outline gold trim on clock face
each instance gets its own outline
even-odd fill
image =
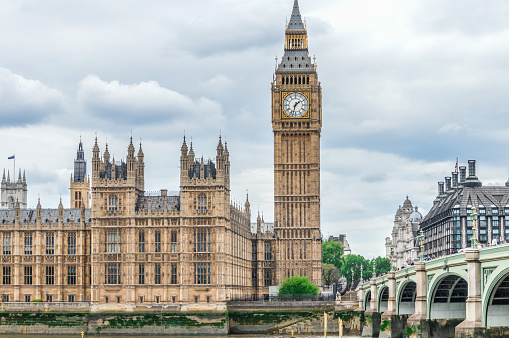
[[[306,117],[308,110],[309,106],[307,97],[302,93],[296,92],[292,92],[285,95],[283,101],[282,106],[283,110],[287,117],[294,118],[299,118]]]

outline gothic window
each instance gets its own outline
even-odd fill
[[[155,271],[154,275],[155,279],[154,280],[154,284],[161,284],[161,265],[159,264],[155,264]]]
[[[11,240],[11,234],[9,233],[7,233],[3,235],[3,255],[11,255],[12,251]]]
[[[205,194],[200,194],[198,197],[198,212],[206,212],[207,210],[207,196],[206,198]]]
[[[107,232],[106,237],[106,252],[111,253],[119,253],[120,251],[120,245],[121,243],[120,238],[120,234],[119,230],[111,230]]]
[[[118,209],[118,199],[116,195],[111,195],[109,198],[109,211],[117,211]]]
[[[120,264],[118,263],[110,263],[105,266],[105,284],[120,284]]]
[[[177,253],[177,231],[173,230],[175,231],[171,231],[171,252],[175,253],[176,251]]]
[[[144,230],[139,230],[138,237],[138,241],[139,251],[140,253],[144,253],[145,251],[145,234]]]
[[[75,255],[76,253],[76,233],[73,233],[69,234],[67,239],[68,249],[68,255]]]
[[[266,261],[268,261],[272,260],[272,247],[270,242],[265,242],[265,250],[264,257]]]
[[[156,253],[161,252],[161,232],[159,231],[155,231],[155,244],[154,250]]]
[[[27,233],[24,237],[24,254],[27,255],[32,255],[33,251],[33,241],[32,234]]]
[[[143,264],[139,264],[138,275],[138,284],[145,284],[145,265]]]
[[[54,234],[52,233],[47,233],[46,236],[46,255],[53,255],[54,253]]]
[[[46,266],[46,285],[54,285],[54,273],[55,271],[54,266]]]
[[[210,284],[210,263],[195,263],[195,283],[193,284]]]
[[[3,280],[3,285],[10,285],[11,283],[11,267],[9,266],[6,266],[2,267],[3,272],[2,276]]]
[[[265,269],[264,272],[264,286],[271,286],[272,284],[272,271],[269,269]]]
[[[171,284],[177,284],[177,264],[171,264]]]
[[[27,285],[32,285],[32,266],[25,266],[24,269],[24,284]]]
[[[210,234],[208,229],[197,229],[195,233],[195,244],[194,251],[197,252],[210,252]]]
[[[68,266],[67,280],[67,284],[70,285],[76,285],[77,275],[76,270],[77,272],[76,265],[70,265],[72,266]]]
[[[255,241],[253,241],[252,246],[252,259],[253,261],[257,260],[257,245]]]

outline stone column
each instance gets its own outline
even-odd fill
[[[359,290],[357,293],[358,300],[359,304],[358,311],[364,311],[364,292],[363,285],[362,281],[359,285]]]
[[[427,321],[427,286],[425,266],[425,262],[420,261],[415,264],[416,278],[416,290],[415,313],[407,319],[407,326],[414,332],[416,337],[429,337],[429,325]]]
[[[461,337],[466,336],[479,337],[484,336],[486,332],[486,328],[482,324],[481,290],[481,265],[479,259],[479,249],[469,249],[466,253],[466,258],[468,270],[468,295],[466,303],[466,319],[455,328],[455,337]]]
[[[378,337],[379,335],[381,319],[380,313],[378,313],[376,308],[377,302],[377,295],[376,278],[371,278],[370,282],[371,290],[371,299],[370,306],[369,310],[365,312],[365,319],[364,326],[362,329],[362,337]]]
[[[389,273],[388,271],[388,283],[389,293],[388,306],[388,310],[383,314],[393,315],[391,314],[396,314],[396,286],[395,273],[394,271],[390,271]]]
[[[375,278],[371,278],[370,283],[371,298],[370,307],[370,311],[375,312],[377,312],[377,308],[376,310],[377,304],[377,293],[376,280]]]

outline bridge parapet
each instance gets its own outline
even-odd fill
[[[476,334],[488,328],[509,327],[509,264],[509,244],[479,249],[469,249],[464,252],[438,258],[421,263],[424,271],[422,281],[418,281],[415,265],[394,272],[395,283],[391,282],[388,275],[379,276],[372,281],[361,283],[358,288],[360,308],[381,313],[385,311],[398,315],[411,315],[417,313],[416,301],[425,299],[425,309],[421,309],[421,317],[430,320],[440,320],[447,319],[452,323],[459,320],[464,320],[464,326],[457,325],[457,334],[466,333],[475,329]],[[392,306],[389,300],[389,295],[395,295],[396,307]],[[418,283],[422,284],[422,296],[418,297]],[[377,289],[372,289],[373,283]]]

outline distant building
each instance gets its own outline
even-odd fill
[[[1,184],[1,207],[4,208],[14,209],[17,202],[18,202],[21,208],[27,208],[27,184],[24,170],[22,176],[20,168],[18,178],[16,182],[14,174],[12,182],[10,179],[10,174],[8,170],[6,179],[5,169],[4,168],[3,176]]]
[[[336,237],[332,235],[330,236],[329,237],[327,241],[329,241],[340,242],[342,245],[344,249],[344,254],[345,256],[350,254],[352,253],[348,242],[346,238],[346,234],[340,234],[340,235]]]
[[[509,239],[509,181],[503,186],[483,186],[476,175],[476,160],[468,160],[469,174],[466,178],[466,167],[461,165],[458,179],[458,173],[452,173],[452,177],[445,177],[445,189],[444,182],[438,182],[438,195],[433,202],[433,206],[422,222],[420,227],[424,232],[424,256],[439,257],[463,248],[470,247],[473,234],[473,223],[471,218],[474,207],[477,213],[477,233],[480,244],[486,246],[494,237]]]
[[[394,219],[394,224],[391,237],[387,237],[385,241],[386,253],[386,257],[390,259],[391,257],[391,249],[393,252],[393,262],[394,266],[399,267],[408,265],[418,260],[419,256],[418,236],[419,226],[423,218],[417,207],[413,207],[411,202],[407,196],[402,206],[399,206]]]

